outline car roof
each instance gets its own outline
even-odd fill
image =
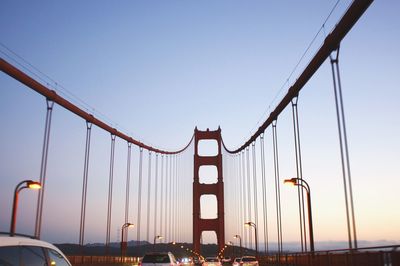
[[[27,237],[15,236],[4,235],[0,235],[0,247],[11,246],[19,246],[24,245],[45,247],[47,248],[54,249],[61,253],[61,252],[58,248],[51,244],[47,242],[32,238]]]

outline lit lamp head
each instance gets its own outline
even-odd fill
[[[246,222],[244,225],[244,226],[249,227],[251,226],[251,222]]]
[[[294,186],[299,185],[298,180],[298,178],[292,178],[290,179],[286,179],[284,180],[284,184],[290,185]]]
[[[126,227],[134,227],[134,224],[132,223],[128,223]]]
[[[42,187],[40,183],[35,181],[30,180],[28,181],[27,182],[27,187],[30,189],[41,189]]]

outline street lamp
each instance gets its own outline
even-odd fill
[[[127,245],[127,243],[128,242],[124,241],[124,230],[125,228],[134,227],[134,224],[130,223],[127,223],[123,224],[123,225],[121,229],[121,256],[122,258],[125,254],[126,249]]]
[[[153,248],[154,251],[155,249],[156,238],[157,239],[163,239],[163,236],[157,235],[154,237]]]
[[[239,239],[240,251],[240,255],[242,258],[243,254],[242,241],[240,236],[238,235],[234,235],[235,240],[236,239]]]
[[[309,227],[310,248],[311,252],[314,252],[314,246],[313,227],[312,218],[311,201],[310,188],[308,184],[304,179],[296,178],[290,178],[292,179],[288,179],[284,180],[284,184],[287,184],[295,186],[300,186],[306,190],[307,194],[308,215]]]
[[[258,260],[258,241],[257,228],[255,223],[250,221],[248,222],[247,223],[246,221],[245,226],[249,227],[253,227],[255,231],[255,239],[256,253],[256,257]]]
[[[30,180],[25,180],[21,182],[16,186],[14,194],[13,205],[12,211],[10,229],[10,234],[12,237],[15,233],[16,221],[16,216],[18,204],[18,195],[21,190],[25,188],[34,189],[39,189],[41,188],[41,184],[38,182]]]

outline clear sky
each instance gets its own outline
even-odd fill
[[[160,1],[11,1],[5,0],[0,2],[0,56],[10,61],[8,48],[63,86],[54,87],[62,93],[64,87],[80,100],[72,100],[106,122],[139,140],[156,147],[174,150],[187,145],[195,126],[201,129],[221,127],[225,144],[232,149],[241,145],[263,121],[285,93],[322,42],[325,32],[329,32],[345,11],[350,1],[341,0],[303,60],[290,76],[297,63],[335,5],[337,0],[279,1]],[[393,0],[375,1],[342,42],[340,61],[354,190],[356,218],[359,239],[374,241],[381,240],[400,241],[400,214],[398,209],[400,178],[400,117],[399,93],[400,2]],[[301,92],[299,106],[304,175],[312,187],[315,234],[316,241],[346,241],[345,214],[339,152],[330,64],[327,60]],[[0,77],[0,145],[1,185],[0,192],[0,231],[8,231],[13,188],[22,178],[39,176],[46,102],[42,97],[1,72]],[[44,212],[43,238],[53,242],[78,242],[79,218],[85,135],[85,122],[57,106],[54,111],[48,167],[48,187]],[[92,152],[89,176],[87,242],[104,241],[106,219],[110,136],[95,127],[93,134]],[[111,241],[118,239],[117,230],[123,222],[124,187],[126,166],[126,143],[117,139],[112,234]],[[291,113],[287,108],[279,118],[278,127],[282,179],[295,175]],[[290,188],[282,187],[284,241],[299,241],[296,195]],[[25,233],[32,233],[34,226],[35,192],[24,191],[21,197],[17,229]],[[274,218],[272,151],[271,131],[267,129],[266,137],[269,209]],[[136,187],[138,152],[134,147],[132,182]],[[236,230],[227,210],[227,242]],[[136,194],[132,190],[131,216],[136,219]],[[272,241],[276,241],[273,217],[270,222]],[[188,213],[184,220],[189,221],[192,213]]]

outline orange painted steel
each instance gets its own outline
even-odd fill
[[[49,100],[54,102],[91,123],[126,141],[144,149],[158,153],[163,154],[175,154],[179,153],[183,151],[189,146],[193,139],[193,136],[187,145],[183,148],[179,150],[175,151],[169,151],[158,149],[143,143],[121,132],[98,119],[91,114],[86,112],[80,108],[56,93],[55,91],[48,88],[37,81],[31,77],[2,58],[0,58],[0,68],[3,72],[17,80],[45,97]]]
[[[238,153],[255,141],[266,129],[270,125],[277,119],[279,115],[291,101],[295,97],[297,97],[300,91],[315,73],[332,52],[338,48],[342,40],[355,24],[374,0],[355,0],[351,5],[332,31],[325,39],[323,44],[314,56],[302,73],[296,80],[296,81],[290,88],[287,93],[278,105],[265,121],[251,137],[240,147],[234,150],[228,150],[224,144],[224,146],[227,152],[232,153]]]
[[[214,231],[217,236],[217,240],[218,250],[222,250],[225,246],[224,205],[224,194],[222,165],[221,140],[221,132],[220,128],[215,131],[199,131],[196,127],[194,135],[195,142],[194,165],[193,197],[193,246],[195,252],[200,253],[200,245],[201,247],[200,239],[203,231]],[[217,199],[217,219],[201,219],[200,199],[202,195],[215,195]],[[201,184],[199,178],[199,172],[200,166],[211,165],[216,166],[218,174],[218,178],[217,183],[211,184]],[[200,140],[216,140],[218,145],[218,154],[215,156],[200,156],[198,152],[198,144]]]

